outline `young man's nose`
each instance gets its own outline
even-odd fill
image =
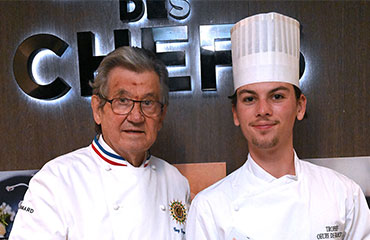
[[[272,114],[272,109],[270,104],[267,100],[261,99],[257,102],[256,107],[256,116],[267,116],[265,115],[271,116]]]

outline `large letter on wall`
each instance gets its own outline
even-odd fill
[[[94,77],[94,73],[98,67],[101,61],[103,60],[104,56],[95,56],[95,35],[91,32],[78,32],[77,35],[79,64],[80,78],[80,86],[81,96],[91,96],[92,90],[88,82],[93,81]]]
[[[233,24],[226,24],[224,25],[206,25],[200,26],[201,69],[201,87],[202,91],[213,91],[217,90],[216,81],[216,65],[223,65],[230,66],[231,62],[230,39],[230,30]]]
[[[143,15],[145,10],[144,7],[143,1],[141,0],[120,0],[119,3],[120,13],[120,17],[121,21],[130,22],[138,21]],[[132,4],[135,6],[133,10],[131,11],[130,12],[129,5]]]
[[[188,1],[186,0],[170,0],[170,4],[172,8],[171,8],[170,12],[170,16],[178,20],[182,20],[188,17],[190,13],[190,5]]]
[[[16,50],[13,63],[13,69],[16,81],[23,91],[30,96],[38,99],[49,100],[58,98],[66,94],[71,88],[64,80],[59,77],[49,84],[45,85],[40,85],[36,83],[32,72],[32,63],[36,55],[41,51],[47,49],[52,50],[59,58],[64,53],[68,46],[66,42],[53,35],[47,34],[39,34],[30,37],[23,41]]]
[[[101,62],[105,56],[95,56],[95,35],[91,32],[77,32],[78,51],[79,65],[80,76],[80,80],[81,96],[87,97],[92,95],[92,90],[88,82],[94,81],[94,74],[98,67]],[[129,46],[130,42],[130,34],[129,30],[114,30],[115,49],[122,46]]]
[[[168,67],[176,67],[181,68],[184,70],[187,68],[186,63],[186,57],[185,50],[183,50],[188,43],[188,30],[187,26],[175,26],[173,27],[165,27],[143,28],[142,31],[142,47],[150,50],[156,53],[157,57],[163,61]],[[170,91],[191,91],[191,81],[190,76],[170,76],[174,73],[169,69],[168,69],[170,77],[169,80],[169,85]]]

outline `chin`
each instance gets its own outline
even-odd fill
[[[280,141],[276,138],[269,140],[262,140],[252,139],[252,144],[256,147],[262,149],[270,149],[277,146],[279,142]]]
[[[138,145],[137,143],[131,143],[133,144],[126,145],[126,149],[131,152],[135,152],[140,153],[147,151],[150,147],[149,147],[146,145],[140,145],[142,144]]]

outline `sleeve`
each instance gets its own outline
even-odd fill
[[[67,236],[66,223],[65,225],[62,203],[64,198],[69,195],[63,194],[63,188],[59,178],[48,169],[41,169],[31,180],[23,201],[19,204],[19,208],[10,234],[9,240],[24,240],[28,239],[47,240],[66,240]]]
[[[363,193],[357,184],[353,193],[354,200],[353,198],[353,204],[346,218],[346,223],[345,232],[346,234],[344,239],[347,240],[359,239],[364,240],[370,240],[370,211]]]
[[[191,204],[187,222],[186,229],[186,239],[191,240],[219,240],[219,235],[217,231],[217,225],[215,222],[211,207],[206,199],[202,196],[199,193],[193,200]]]

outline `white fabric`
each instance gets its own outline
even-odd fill
[[[346,177],[332,170],[299,160],[295,155],[296,176],[287,175],[277,179],[266,172],[249,156],[247,162],[240,168],[222,180],[201,192],[194,199],[191,205],[186,228],[187,239],[196,240],[239,240],[243,239],[260,240],[274,240],[278,239],[291,240],[336,239],[357,240],[370,240],[370,212],[363,194],[358,185]]]
[[[268,13],[264,14],[259,14],[245,18],[234,25],[231,31],[232,57],[233,69],[234,91],[240,87],[247,84],[262,82],[285,82],[290,83],[299,87],[299,68],[300,46],[300,37],[299,22],[292,18],[276,13]]]
[[[57,158],[49,162],[31,179],[28,191],[25,195],[22,207],[18,212],[10,236],[10,240],[23,240],[27,239],[48,240],[95,240],[132,239],[147,239],[174,240],[185,239],[185,226],[175,220],[170,213],[170,204],[174,201],[181,201],[188,209],[188,202],[190,194],[188,182],[175,167],[160,159],[152,156],[147,167],[142,166],[138,168],[128,165],[127,167],[110,165],[99,157],[90,146],[75,151]],[[99,143],[110,152],[114,152],[100,138]]]

